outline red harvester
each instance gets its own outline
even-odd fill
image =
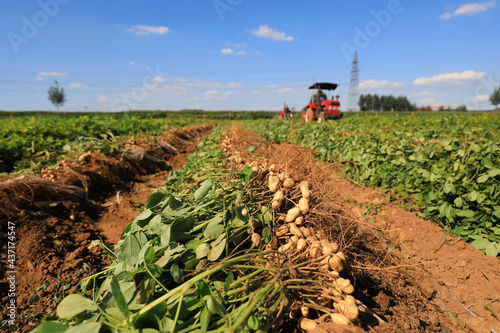
[[[338,101],[339,95],[334,96],[332,95],[331,99],[327,99],[327,97],[322,96],[322,91],[335,91],[338,85],[334,83],[316,83],[309,87],[309,89],[317,90],[316,94],[313,94],[311,101],[307,106],[306,111],[302,115],[302,119],[307,122],[315,120],[319,122],[329,119],[340,119],[344,117],[340,110],[340,102]]]

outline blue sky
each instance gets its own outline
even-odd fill
[[[358,50],[360,93],[405,95],[418,105],[467,105],[469,109],[492,109],[488,99],[494,87],[500,85],[500,6],[497,2],[390,0],[331,1],[193,0],[176,1],[130,0],[41,0],[37,1],[4,1],[0,6],[0,110],[55,110],[47,97],[48,88],[57,80],[67,94],[67,103],[60,109],[66,111],[176,110],[185,109],[223,110],[277,110],[285,103],[299,110],[307,103],[309,92],[307,88],[313,81],[338,83],[342,110],[347,108],[353,50]]]

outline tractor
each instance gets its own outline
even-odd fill
[[[333,96],[329,99],[325,97],[323,91],[337,90],[336,89],[338,85],[334,83],[316,83],[309,87],[309,89],[316,90],[317,88],[317,92],[312,96],[310,103],[306,107],[305,113],[302,113],[302,119],[307,122],[315,120],[319,122],[329,119],[339,119],[343,118],[343,114],[340,112],[340,108],[339,95]]]
[[[294,114],[295,108],[290,109],[284,102],[283,111],[280,111],[276,118],[279,120],[285,120],[290,119],[294,117]]]

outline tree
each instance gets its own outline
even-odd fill
[[[411,103],[406,96],[400,96],[396,97],[392,95],[387,95],[367,94],[361,94],[358,101],[361,111],[412,111],[416,110],[416,105]]]
[[[66,96],[63,88],[59,88],[59,86],[58,81],[55,81],[55,86],[50,87],[48,92],[49,96],[48,98],[57,109],[59,112],[59,108],[66,102]]]
[[[494,89],[492,94],[490,96],[490,102],[495,106],[495,110],[497,109],[497,105],[500,104],[500,86],[499,86]]]
[[[366,105],[367,103],[366,98],[364,94],[362,94],[359,96],[358,105],[360,107],[360,111],[367,111],[367,107]]]
[[[467,109],[466,105],[462,104],[463,105],[458,105],[455,110],[458,111],[467,111]]]
[[[387,111],[395,111],[396,109],[396,101],[395,97],[391,94],[392,95],[388,95],[385,100],[384,110]]]
[[[364,100],[365,98],[365,111],[369,111],[373,110],[373,96],[370,94],[366,95],[365,94]]]
[[[374,94],[373,96],[372,105],[371,111],[380,111],[381,106],[380,102],[380,98],[378,94]]]
[[[377,111],[382,111],[382,112],[386,110],[386,107],[388,103],[388,96],[384,95],[380,95],[379,100],[379,105],[380,105],[377,109]]]

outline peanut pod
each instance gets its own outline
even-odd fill
[[[309,211],[309,200],[304,197],[302,197],[299,201],[298,206],[300,209],[301,214],[304,215],[308,213]]]
[[[300,208],[298,207],[293,207],[295,208],[291,208],[287,213],[286,219],[284,220],[288,223],[292,223],[291,222],[295,221],[295,220],[300,214]]]
[[[273,209],[276,210],[280,207],[284,199],[284,195],[283,191],[280,190],[276,192],[273,198],[272,204],[271,204]]]
[[[304,181],[299,184],[299,187],[302,194],[302,198],[303,197],[309,200],[311,195],[311,193],[309,189],[309,183],[306,181]]]
[[[280,182],[279,178],[277,176],[273,175],[271,175],[270,177],[269,175],[268,186],[270,191],[272,192],[276,192],[278,189]]]
[[[303,238],[304,236],[299,227],[298,228],[295,224],[291,223],[290,225],[289,223],[289,229],[291,234],[295,235],[300,238]]]

